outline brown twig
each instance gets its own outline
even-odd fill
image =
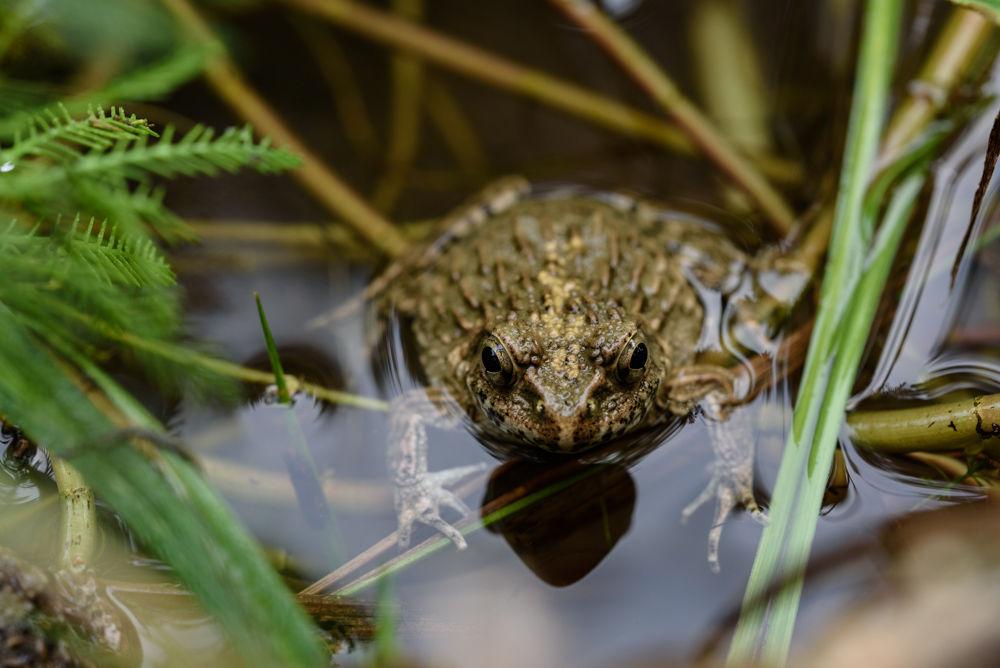
[[[552,4],[586,31],[671,117],[694,141],[705,155],[750,195],[758,204],[777,232],[783,236],[789,232],[795,220],[795,215],[783,199],[754,167],[740,155],[688,99],[684,97],[678,88],[641,46],[596,8],[592,3],[579,0],[549,0]]]
[[[653,142],[674,151],[690,153],[695,149],[689,138],[669,123],[547,74],[507,60],[411,22],[405,21],[361,3],[350,0],[280,0],[287,4],[316,15],[387,45],[408,50],[431,62],[503,89],[528,96],[570,114],[612,129],[625,135]]]
[[[397,230],[344,182],[288,128],[281,118],[242,76],[232,59],[221,49],[219,53],[205,64],[204,76],[217,95],[243,120],[253,125],[258,135],[269,136],[276,145],[288,147],[303,158],[303,166],[291,175],[319,202],[336,216],[342,219],[383,253],[392,257],[399,255],[408,244]],[[207,24],[187,0],[161,0],[178,19],[192,38],[200,42],[214,42],[215,38]]]

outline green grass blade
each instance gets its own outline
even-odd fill
[[[313,458],[300,423],[294,411],[293,404],[276,345],[271,333],[259,294],[254,292],[256,303],[268,353],[278,390],[278,396],[292,448],[286,454],[286,462],[302,511],[310,525],[322,531],[330,560],[338,565],[346,562],[346,550],[333,509],[323,490],[323,485],[319,470]]]
[[[799,495],[796,518],[792,525],[784,557],[783,571],[791,575],[775,598],[768,634],[763,647],[762,661],[770,666],[783,664],[787,655],[804,580],[804,572],[814,538],[823,497],[827,487],[831,464],[844,412],[882,290],[913,207],[925,180],[925,173],[921,171],[911,175],[896,190],[876,240],[873,258],[851,299],[851,317],[845,320],[836,351],[836,359],[819,416],[807,466],[806,479]]]
[[[753,661],[761,638],[765,638],[768,656],[778,664],[783,663],[790,639],[790,628],[797,610],[797,600],[785,600],[790,618],[772,637],[766,625],[767,594],[782,574],[789,528],[796,519],[815,525],[817,513],[805,511],[797,502],[813,434],[828,382],[837,326],[861,275],[869,233],[864,229],[862,218],[865,190],[870,177],[888,104],[889,88],[897,46],[901,7],[901,0],[867,0],[864,18],[864,27],[853,103],[835,213],[831,250],[821,290],[820,304],[786,448],[780,467],[770,510],[772,524],[764,529],[744,599],[743,607],[727,660],[728,665],[743,665]],[[843,413],[842,406],[836,414],[838,421]]]
[[[124,443],[117,427],[67,378],[52,356],[0,305],[0,367],[6,370],[0,378],[0,412],[7,416],[17,416],[18,425],[33,439],[48,446],[54,454],[79,453],[70,458],[99,496],[121,515],[144,545],[170,565],[226,631],[237,649],[251,665],[319,666],[325,662],[316,631],[267,562],[263,554],[204,481],[185,461],[167,451],[149,459]],[[131,400],[122,392],[115,397],[116,402]],[[144,414],[138,407],[129,414],[137,416]],[[133,426],[147,428],[153,426],[145,423]]]
[[[278,398],[281,404],[291,405],[291,399],[278,352],[271,333],[259,295],[255,290],[254,294],[261,324],[270,361],[275,378],[275,383],[278,389]]]

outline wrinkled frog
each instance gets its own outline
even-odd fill
[[[573,195],[528,199],[529,186],[523,179],[512,177],[497,182],[442,221],[439,235],[394,263],[374,284],[380,314],[391,310],[411,328],[427,388],[406,392],[392,400],[388,465],[395,484],[400,546],[407,546],[414,521],[435,527],[463,549],[466,541],[439,513],[442,504],[468,514],[468,507],[446,487],[479,467],[428,472],[426,427],[449,428],[466,424],[510,454],[578,453],[617,438],[641,426],[690,413],[699,406],[710,428],[716,457],[711,481],[699,498],[682,512],[685,518],[706,501],[716,498],[717,510],[709,538],[709,563],[718,570],[718,543],[724,518],[738,503],[764,524],[767,520],[752,495],[753,445],[749,436],[727,423],[733,402],[733,375],[724,368],[695,364],[697,345],[706,322],[700,292],[719,289],[744,267],[744,257],[727,239],[704,226],[621,196]]]

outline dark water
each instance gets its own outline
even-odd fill
[[[720,552],[721,574],[712,574],[705,559],[711,509],[705,506],[683,525],[680,512],[705,486],[712,457],[705,424],[697,418],[625,468],[602,471],[551,502],[549,512],[511,520],[499,531],[474,532],[464,553],[450,547],[403,571],[394,581],[403,649],[427,664],[488,666],[619,665],[649,657],[725,656],[728,625],[738,610],[762,528],[739,512],[725,527]],[[925,223],[912,226],[907,244],[912,257],[898,272],[899,306],[886,310],[855,401],[869,404],[886,387],[909,397],[934,398],[958,391],[994,392],[1000,384],[1000,365],[988,334],[1000,318],[995,250],[988,248],[965,265],[954,290],[948,276],[977,183],[991,119],[985,116],[969,124],[938,160],[926,196]],[[363,290],[373,267],[348,263],[334,253],[301,255],[269,245],[210,243],[180,257],[193,335],[217,342],[227,359],[259,364],[264,350],[252,292],[260,294],[279,348],[294,359],[297,371],[361,396],[380,396],[371,362],[370,321],[360,314],[323,329],[309,329],[307,322]],[[489,164],[486,177],[518,172],[547,187],[574,184],[598,190],[629,189],[715,221],[751,252],[775,240],[759,220],[732,211],[712,167],[578,122],[531,102],[430,67],[429,77],[448,85],[476,130]],[[799,164],[798,177],[785,192],[798,211],[830,194],[845,129],[856,31],[853,2],[743,2],[764,75],[775,151]],[[362,193],[372,192],[383,166],[358,157],[332,109],[328,90],[286,12],[271,9],[219,14],[232,28],[226,33],[246,72],[303,136]],[[655,107],[589,40],[543,2],[434,2],[427,7],[427,22],[439,30],[650,111]],[[358,555],[396,529],[385,473],[386,414],[344,406],[323,408],[304,398],[295,409],[317,464],[350,486],[333,508],[347,558]],[[978,495],[959,487],[943,492],[923,479],[932,472],[909,461],[864,455],[843,442],[849,480],[845,498],[821,516],[813,553],[820,560],[851,545],[873,545],[887,520]],[[186,403],[170,422],[198,454],[283,477],[286,430],[280,414],[260,403],[231,411]],[[183,216],[223,220],[302,221],[328,217],[288,180],[242,175],[172,187],[170,201]],[[227,492],[236,511],[265,546],[290,556],[289,574],[310,581],[336,568],[339,559],[324,532],[311,528],[294,499],[262,500],[246,487]],[[641,2],[620,19],[688,93],[697,90],[687,29],[692,2]],[[877,554],[828,571],[806,586],[796,639],[805,642],[864,591],[880,589]],[[397,221],[437,217],[482,183],[456,171],[444,144],[425,120],[416,163],[422,171],[451,171],[451,188],[407,188],[390,215]],[[794,379],[765,390],[747,409],[757,417],[757,485],[763,500],[772,488],[791,415]],[[384,146],[391,102],[388,52],[358,37],[336,30],[335,35],[357,77],[378,137]],[[471,435],[432,430],[431,469],[477,463],[498,464]],[[195,647],[217,647],[212,629],[143,617],[147,657],[155,657],[165,634]],[[922,30],[934,26],[943,4],[918,3],[920,10],[906,18],[899,81],[911,75],[923,50]],[[188,117],[224,126],[232,121],[200,84],[190,86],[163,105]],[[5,515],[35,499],[33,482],[13,479],[4,471]],[[116,579],[154,568],[133,555],[103,559]],[[466,500],[474,507],[492,491],[482,482]],[[559,534],[571,514],[586,528]],[[509,483],[529,478],[535,472],[504,471]],[[363,653],[337,656],[345,666],[363,662]],[[109,518],[109,545],[123,535]],[[367,588],[357,598],[373,602],[376,589]],[[433,535],[422,526],[413,542]]]

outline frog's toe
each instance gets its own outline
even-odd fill
[[[480,463],[472,465],[453,468],[426,474],[426,480],[428,485],[440,491],[447,491],[442,489],[444,486],[454,484],[471,475],[484,471],[487,467],[487,463]],[[467,508],[464,512],[469,512]]]
[[[425,474],[417,481],[397,488],[398,545],[405,548],[409,543],[413,522],[420,522],[436,529],[447,537],[460,549],[464,549],[468,545],[459,531],[440,516],[440,507],[444,506],[455,510],[463,516],[469,515],[472,511],[458,496],[443,487],[486,469],[485,463],[463,467]]]
[[[682,511],[682,523],[686,521],[697,509],[712,499],[716,498],[716,508],[708,539],[708,561],[712,571],[718,573],[720,569],[718,555],[718,550],[724,524],[731,511],[738,505],[742,505],[751,517],[765,527],[770,523],[770,519],[754,500],[751,487],[738,482],[731,477],[717,472],[706,487],[697,498]]]
[[[414,522],[420,522],[436,529],[449,538],[459,550],[468,547],[461,534],[440,516],[439,505],[444,504],[466,514],[470,511],[467,506],[451,493],[440,488],[434,489],[425,480],[423,484],[417,484],[398,491],[397,511],[398,523],[397,543],[400,548],[406,548],[409,544]]]
[[[404,549],[409,546],[413,523],[416,518],[415,514],[412,508],[406,508],[397,512],[398,527],[397,532],[397,544],[400,549]]]

